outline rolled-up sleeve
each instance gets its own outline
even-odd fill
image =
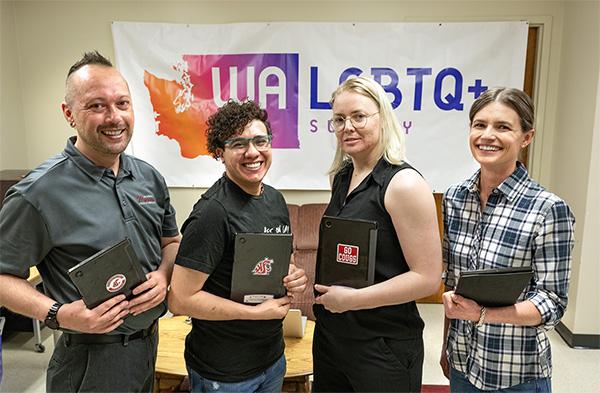
[[[535,275],[535,284],[532,290],[527,293],[527,299],[532,302],[541,314],[541,323],[538,328],[548,330],[557,325],[566,310],[568,298],[568,291],[571,268],[572,252],[574,244],[574,234],[575,218],[566,203],[562,201],[556,201],[542,218],[539,231],[535,239],[535,250],[533,264]]]

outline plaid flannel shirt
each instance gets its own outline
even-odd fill
[[[530,300],[541,314],[541,325],[534,327],[507,324],[485,324],[478,329],[472,321],[451,320],[448,336],[447,349],[450,365],[458,371],[462,372],[471,383],[481,390],[495,390],[509,387],[537,378],[550,377],[552,372],[550,345],[546,332],[559,322],[566,309],[575,219],[566,203],[530,179],[525,168],[519,162],[515,171],[491,193],[482,213],[478,186],[480,171],[464,182],[451,187],[444,195],[443,208],[444,224],[443,255],[445,268],[444,277],[446,286],[454,288],[461,271],[492,268],[533,266],[534,277],[517,301]]]

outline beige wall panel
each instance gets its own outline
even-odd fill
[[[24,169],[28,167],[26,147],[25,129],[23,125],[22,101],[21,88],[19,84],[19,66],[17,44],[17,37],[15,31],[15,15],[13,3],[0,1],[0,119],[0,169]]]
[[[558,103],[556,117],[556,131],[552,159],[545,164],[553,166],[550,189],[568,202],[576,217],[576,240],[573,258],[573,267],[569,294],[570,298],[569,308],[562,322],[575,334],[600,334],[600,328],[600,298],[598,290],[598,256],[590,252],[592,247],[597,247],[590,240],[593,233],[598,240],[597,221],[593,222],[589,209],[597,208],[597,200],[589,200],[592,195],[589,188],[593,177],[598,177],[598,169],[591,166],[592,159],[598,159],[592,156],[593,140],[597,138],[598,128],[594,126],[599,105],[597,88],[600,72],[600,51],[599,2],[588,2],[569,2],[565,4],[564,29],[562,36],[562,46]]]
[[[582,245],[579,272],[577,282],[577,293],[573,315],[573,322],[572,326],[567,325],[574,334],[600,334],[600,244],[598,240],[600,233],[600,186],[600,81],[597,86],[596,102],[597,102],[596,112],[591,153],[589,181],[585,214],[585,226],[582,232]]]

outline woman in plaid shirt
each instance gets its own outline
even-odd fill
[[[443,296],[445,312],[445,332],[440,363],[445,374],[450,379],[451,392],[501,391],[506,392],[551,392],[551,355],[549,341],[545,333],[559,322],[566,309],[575,219],[566,203],[529,178],[526,168],[517,161],[520,150],[531,143],[535,134],[532,100],[518,89],[496,88],[483,93],[474,103],[470,111],[469,145],[473,156],[481,168],[469,179],[452,187],[445,193],[443,202],[444,226],[443,254],[447,292]],[[486,308],[469,299],[457,295],[452,291],[461,272],[469,270],[520,266],[533,266],[534,277],[513,306]]]

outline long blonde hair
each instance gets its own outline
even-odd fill
[[[350,76],[347,80],[342,83],[332,94],[330,102],[332,107],[337,96],[343,92],[353,92],[367,97],[374,101],[378,108],[380,121],[380,136],[377,148],[379,158],[383,157],[388,163],[397,165],[406,160],[404,135],[401,129],[399,122],[394,114],[389,100],[386,93],[380,85],[371,78],[359,76]],[[328,172],[329,175],[334,175],[350,161],[350,156],[344,153],[338,142],[334,158]]]

